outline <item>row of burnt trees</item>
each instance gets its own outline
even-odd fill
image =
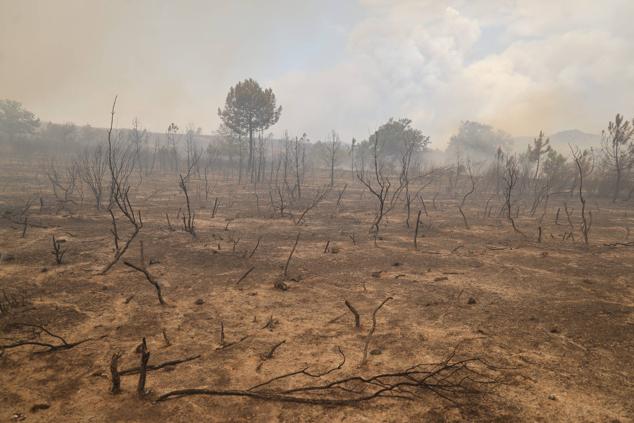
[[[621,169],[621,177],[617,174],[614,198],[618,197],[623,179],[633,169],[632,146],[633,125],[618,115],[604,134],[603,148],[600,155],[591,150],[581,151],[571,146],[571,160],[553,150],[542,132],[522,155],[508,154],[501,147],[497,150],[492,164],[476,163],[458,158],[455,164],[439,168],[425,167],[422,158],[429,140],[406,119],[396,120],[391,119],[364,142],[352,144],[349,150],[353,175],[376,201],[376,210],[370,233],[377,239],[383,220],[394,208],[403,204],[407,213],[405,224],[409,227],[414,202],[419,201],[427,216],[423,191],[432,181],[437,187],[436,196],[441,191],[438,187],[444,183],[443,191],[458,200],[457,208],[467,229],[471,227],[464,206],[475,191],[492,196],[486,201],[485,214],[491,199],[503,200],[499,215],[504,214],[517,234],[526,235],[516,224],[515,220],[520,214],[520,203],[526,203],[524,212],[532,217],[540,210],[546,211],[550,197],[561,195],[566,184],[569,196],[577,194],[581,205],[585,240],[591,224],[591,215],[585,216],[586,198],[605,176],[605,169]],[[62,172],[51,163],[48,176],[60,206],[65,207],[74,202],[73,193],[86,185],[93,194],[96,208],[105,207],[112,219],[115,257],[124,252],[142,225],[140,214],[135,212],[130,203],[130,190],[135,183],[141,184],[145,173],[141,164],[143,139],[147,136],[135,120],[130,136],[124,137],[122,131],[113,131],[114,111],[113,106],[111,124],[107,132],[107,149],[101,146],[79,156]],[[333,131],[326,141],[312,145],[306,136],[284,139],[281,151],[276,155],[271,154],[268,168],[261,157],[256,159],[257,150],[249,152],[248,170],[259,208],[258,185],[265,185],[274,214],[291,217],[299,223],[303,220],[289,212],[289,205],[300,202],[308,170],[316,173],[316,166],[310,164],[310,156],[320,151],[324,169],[328,169],[329,188],[335,186],[335,170],[344,151],[338,135]],[[186,139],[185,157],[181,158],[177,148],[178,127],[172,123],[168,129],[168,139],[174,154],[173,168],[179,175],[175,179],[184,197],[182,220],[184,230],[195,236],[195,212],[190,196],[190,182],[204,180],[205,202],[209,200],[211,173],[217,173],[213,163],[198,145],[191,130]],[[131,237],[122,239],[117,219],[122,219],[133,227]],[[314,199],[308,203],[312,209],[323,199],[328,190],[318,190]],[[597,162],[603,171],[595,171]],[[237,182],[242,182],[241,171]]]
[[[468,161],[463,165],[434,168],[411,175],[412,162],[418,167],[417,155],[430,140],[418,131],[410,127],[410,121],[389,121],[370,137],[371,159],[366,161],[363,155],[356,167],[356,178],[376,200],[376,210],[370,233],[377,239],[382,221],[394,208],[403,205],[407,213],[405,223],[409,228],[413,203],[419,201],[427,216],[423,190],[433,183],[437,190],[434,200],[443,184],[448,191],[453,187],[455,191],[448,193],[459,199],[457,207],[464,221],[465,227],[469,229],[468,217],[462,209],[476,189],[483,193],[490,192],[490,176],[494,173],[498,199],[503,198],[503,212],[517,233],[527,236],[516,224],[515,219],[520,213],[518,201],[531,203],[529,215],[534,216],[539,206],[543,204],[542,220],[547,207],[549,196],[558,194],[552,191],[550,180],[540,178],[539,163],[532,177],[527,177],[517,156],[502,153],[497,156],[494,167],[482,173]],[[111,126],[108,132],[107,159],[96,154],[77,161],[66,171],[69,176],[74,170],[92,191],[98,208],[104,193],[108,194],[105,208],[111,216],[115,261],[124,253],[142,225],[140,214],[134,213],[129,196],[133,183],[142,183],[142,175],[136,178],[134,145],[116,137]],[[271,169],[271,176],[267,187],[272,210],[281,217],[292,217],[296,223],[301,223],[306,213],[324,199],[329,190],[318,190],[303,212],[297,215],[290,213],[291,206],[300,204],[306,171],[305,158],[307,140],[303,137],[287,141],[285,153]],[[190,196],[190,182],[196,178],[195,169],[201,158],[201,154],[194,154],[186,161],[187,167],[179,175],[177,183],[183,194],[182,228],[195,236],[195,212]],[[593,155],[588,151],[582,152],[572,149],[577,183],[574,183],[582,204],[583,231],[585,240],[591,224],[591,216],[585,216],[585,183],[592,173],[594,166]],[[54,168],[48,175],[62,205],[73,202],[70,187],[75,177],[68,176],[65,184]],[[131,236],[121,238],[120,219],[132,226]],[[548,144],[541,133],[531,148],[535,151]],[[206,202],[210,191],[207,170],[204,174]],[[334,173],[331,167],[330,183],[334,185]],[[258,202],[258,186],[254,184],[255,195]],[[392,148],[400,142],[400,149]],[[338,141],[333,133],[333,144]],[[203,178],[198,174],[198,183]],[[392,142],[386,147],[391,136]],[[214,211],[218,201],[216,197]]]

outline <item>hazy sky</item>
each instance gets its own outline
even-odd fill
[[[17,99],[44,120],[106,126],[113,95],[119,94],[117,126],[128,127],[135,116],[151,130],[164,131],[171,121],[184,128],[191,124],[208,132],[218,128],[217,108],[223,104],[229,86],[250,76],[266,87],[272,87],[284,109],[279,123],[271,130],[278,135],[287,129],[292,136],[306,131],[312,140],[321,139],[333,128],[348,142],[351,137],[363,138],[390,117],[409,117],[441,148],[462,119],[489,123],[519,136],[575,128],[598,133],[617,112],[634,115],[634,0],[423,0],[215,1],[101,0],[0,0],[0,98]]]

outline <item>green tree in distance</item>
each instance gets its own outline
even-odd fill
[[[8,100],[0,100],[0,134],[3,134],[6,138],[11,143],[21,137],[33,134],[40,124],[40,120],[31,112],[23,108],[22,104],[16,101]]]
[[[224,109],[218,109],[218,114],[225,126],[240,136],[248,136],[249,144],[248,169],[253,181],[254,173],[254,139],[253,134],[267,129],[277,123],[283,107],[276,105],[276,98],[271,88],[263,89],[254,79],[247,79],[231,87],[226,98]]]

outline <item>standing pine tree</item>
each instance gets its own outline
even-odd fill
[[[631,153],[634,153],[634,148],[630,147],[628,152],[628,145],[634,136],[634,118],[631,122],[624,119],[623,115],[617,114],[613,123],[609,121],[608,130],[603,132],[602,137],[602,148],[604,161],[606,165],[614,171],[615,179],[612,202],[616,202],[620,194],[623,174],[634,162],[634,159]]]
[[[255,80],[247,79],[230,88],[225,104],[224,109],[218,109],[218,114],[224,124],[239,136],[248,136],[249,142],[248,170],[253,181],[255,174],[254,141],[253,134],[267,129],[277,123],[281,113],[282,107],[276,105],[276,99],[272,89],[268,88],[263,90]]]

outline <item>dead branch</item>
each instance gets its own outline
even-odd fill
[[[465,204],[467,199],[475,190],[475,181],[472,170],[470,161],[467,161],[467,165],[466,166],[469,177],[470,178],[471,186],[470,190],[464,195],[459,207],[460,208],[464,207]]]
[[[188,184],[189,177],[189,172],[185,178],[181,175],[179,175],[180,178],[179,187],[184,194],[186,201],[186,209],[187,215],[183,214],[182,218],[183,222],[183,229],[192,235],[192,237],[196,237],[195,226],[195,213],[192,211],[190,201],[187,182]]]
[[[166,304],[162,296],[161,289],[159,282],[155,280],[149,272],[144,268],[138,266],[128,261],[124,261],[124,264],[129,267],[142,273],[151,284],[155,287],[159,301],[162,306]]]
[[[292,257],[296,249],[300,236],[300,232],[297,233],[296,239],[288,258],[285,265],[283,274],[284,278],[288,278],[288,268]]]
[[[128,261],[124,261],[125,265],[143,274],[146,278],[154,287],[157,293],[158,300],[161,305],[165,305],[166,304],[163,298],[160,285],[158,281],[150,274],[146,267],[143,249],[143,243],[144,242],[140,241],[140,254],[141,266],[138,266]]]
[[[166,361],[159,364],[152,365],[146,364],[145,371],[152,371],[159,370],[166,367],[170,367],[195,360],[201,357],[201,355],[197,355],[191,356],[181,359],[175,359]],[[138,374],[141,372],[141,367],[133,367],[135,368],[130,368],[120,371],[119,374],[121,376],[128,376]]]
[[[337,200],[335,207],[335,212],[338,212],[340,204],[341,204],[342,198],[346,190],[348,185],[346,184],[345,184],[342,190],[339,192]]]
[[[163,327],[162,332],[163,337],[165,344],[166,348],[167,347],[171,346],[171,342],[169,338],[165,329]]]
[[[568,223],[572,233],[573,229],[574,231],[574,224],[573,226],[571,215],[567,207],[567,205],[564,201],[564,208],[567,218]]]
[[[214,206],[213,204],[212,213],[212,218],[215,218],[218,206],[218,197],[215,197]]]
[[[240,284],[240,282],[244,280],[255,268],[255,266],[253,266],[245,272],[240,278],[237,282],[236,285]]]
[[[623,246],[625,247],[634,246],[634,241],[629,241],[631,242],[623,242],[607,243],[603,244],[604,246],[611,247]]]
[[[115,254],[113,260],[105,266],[101,273],[102,275],[107,273],[119,260],[125,253],[132,242],[136,237],[143,226],[143,223],[140,211],[136,211],[132,205],[129,194],[131,188],[128,178],[134,167],[135,160],[130,156],[129,151],[121,151],[113,144],[112,135],[116,102],[118,97],[115,97],[112,107],[110,119],[110,125],[107,133],[108,149],[108,167],[111,178],[111,203],[108,208],[113,221],[115,244]],[[128,238],[122,248],[119,248],[118,237],[116,220],[112,211],[114,204],[133,227],[133,231]]]
[[[238,344],[246,340],[251,337],[250,335],[246,335],[239,339],[239,340],[227,343],[225,343],[222,345],[216,348],[216,350],[223,350]]]
[[[119,253],[120,250],[119,241],[120,240],[118,232],[116,219],[112,210],[112,208],[108,208],[108,211],[111,217],[112,227],[111,232],[113,236],[114,245],[115,249],[115,255]],[[168,219],[168,224],[169,222],[169,217]]]
[[[260,242],[262,238],[262,236],[259,236],[257,240],[257,242],[255,246],[251,252],[248,256],[248,258],[252,258],[258,248],[260,244]]]
[[[318,190],[315,196],[310,203],[300,215],[295,223],[297,226],[302,222],[304,218],[307,213],[318,205],[326,196],[330,192],[330,188],[326,187],[321,190]]]
[[[52,235],[52,239],[53,249],[52,253],[55,257],[55,260],[57,265],[61,265],[65,254],[67,251],[66,249],[62,249],[62,243],[65,241],[61,240],[57,240],[54,235],[53,237]]]
[[[367,361],[367,355],[370,341],[374,332],[376,328],[376,315],[379,310],[383,307],[383,305],[394,297],[388,297],[373,311],[372,318],[372,322],[373,320],[372,326],[366,338],[363,353],[363,357],[361,363],[363,366]]]
[[[465,229],[469,230],[470,228],[469,224],[468,223],[467,219],[461,206],[458,206],[458,209],[460,213],[462,216],[465,227]]]
[[[276,327],[279,322],[276,318],[275,320],[272,315],[271,315],[267,321],[267,323],[261,328],[264,329],[268,329],[271,331]]]
[[[418,250],[417,242],[418,234],[420,223],[421,210],[419,210],[417,215],[416,226],[415,224],[414,240],[413,238],[415,250]]]
[[[308,371],[309,367],[306,367],[302,369],[277,376],[266,381],[258,384],[249,388],[248,387],[248,391],[253,391],[255,390],[271,384],[277,381],[292,377],[297,375],[301,375],[306,376],[313,378],[319,378],[327,375],[333,372],[341,369],[344,365],[346,361],[346,357],[345,355],[339,346],[337,346],[337,352],[341,355],[342,359],[340,363],[336,366],[322,372],[316,373],[312,373]]]
[[[223,350],[240,343],[244,341],[249,338],[250,338],[250,335],[246,335],[236,341],[228,343],[225,342],[224,323],[225,322],[221,320],[220,325],[220,341],[219,346],[215,349],[218,350]]]
[[[262,354],[261,357],[262,360],[268,360],[273,358],[273,355],[276,350],[281,346],[286,343],[286,339],[282,341],[277,343],[272,346],[270,350]]]
[[[39,338],[42,332],[53,338],[55,338],[62,343],[56,344],[39,340],[19,340],[10,344],[0,345],[0,351],[3,351],[7,349],[17,348],[23,346],[37,346],[47,348],[43,350],[35,351],[35,353],[47,353],[70,349],[87,342],[105,338],[108,335],[104,335],[94,338],[88,338],[73,342],[67,342],[66,339],[52,332],[43,326],[41,325],[26,323],[15,323],[16,326],[20,326],[33,328],[41,330],[35,335]]]
[[[173,227],[172,226],[170,221],[168,212],[165,212],[165,215],[169,231],[174,231]]]
[[[345,355],[338,349],[344,360],[338,365],[322,373],[311,373],[305,368],[277,376],[248,389],[234,389],[200,388],[173,390],[157,397],[158,402],[195,395],[244,397],[268,401],[285,402],[314,405],[341,406],[355,405],[361,402],[379,399],[420,400],[424,394],[429,392],[455,404],[460,397],[481,395],[485,393],[484,387],[497,384],[500,380],[497,373],[500,369],[479,358],[455,360],[456,350],[439,363],[418,364],[399,371],[378,374],[368,377],[354,375],[319,384],[302,386],[285,389],[271,387],[277,382],[287,382],[297,377],[319,378],[341,369],[345,361]]]
[[[355,319],[355,327],[358,331],[360,328],[360,316],[357,310],[352,305],[349,301],[345,300],[344,303],[347,307],[353,314]]]

